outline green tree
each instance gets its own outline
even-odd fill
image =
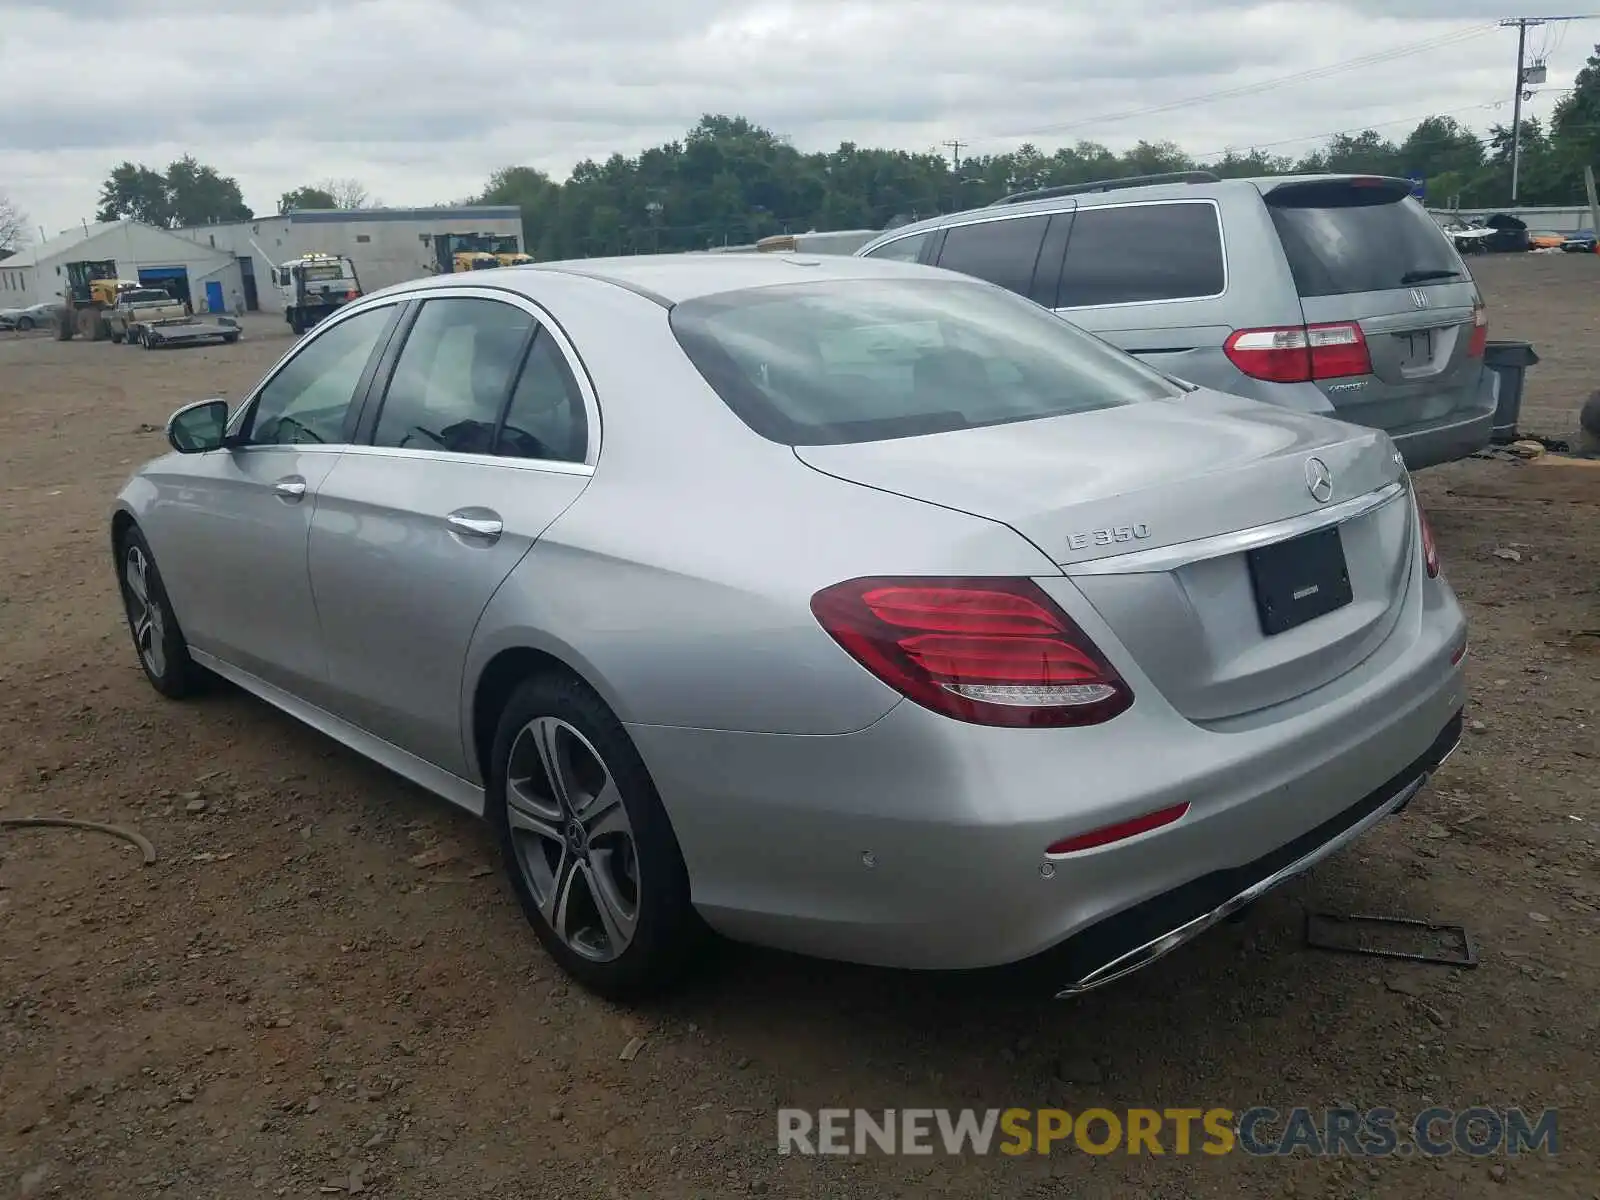
[[[125,162],[115,168],[103,185],[96,220],[106,222],[129,218],[160,227],[171,227],[172,213],[164,174],[140,164]]]
[[[125,161],[113,170],[102,187],[97,220],[108,221],[130,218],[163,228],[172,228],[249,219],[254,213],[244,202],[237,181],[186,155],[170,164],[164,173],[143,165]]]
[[[314,186],[304,186],[281,194],[278,204],[278,214],[284,214],[296,209],[329,209],[338,207],[332,194],[324,189]]]

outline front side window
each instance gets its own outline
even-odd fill
[[[939,258],[938,266],[991,282],[1021,295],[1029,294],[1036,265],[1049,221],[1048,214],[1026,217],[991,220],[948,228]]]
[[[896,261],[919,262],[924,249],[932,235],[928,231],[903,237],[874,249],[863,257]]]
[[[346,441],[346,419],[359,382],[395,311],[393,305],[370,309],[340,321],[313,335],[258,395],[243,433],[243,442],[253,445],[292,444],[337,444]]]
[[[496,429],[536,324],[525,311],[497,300],[450,297],[426,301],[408,335],[387,389],[373,439],[376,446],[485,454],[492,453]]]
[[[756,432],[783,445],[815,445],[874,441],[1069,414],[1184,394],[1165,377],[1020,296],[984,284],[940,279],[846,280],[745,289],[681,302],[670,314],[671,327],[690,360],[727,405]]]
[[[1216,207],[1204,201],[1079,209],[1073,220],[1055,306],[1063,308],[1212,297],[1223,293],[1226,275],[1222,242]]]

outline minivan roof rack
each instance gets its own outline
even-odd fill
[[[1220,182],[1220,177],[1209,171],[1186,171],[1135,176],[1035,189],[1011,194],[991,203],[991,207],[1093,192],[1103,192],[1133,187],[1178,183],[1190,184]]]

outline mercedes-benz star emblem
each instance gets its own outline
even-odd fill
[[[1327,503],[1333,495],[1333,483],[1331,471],[1321,459],[1312,456],[1306,461],[1305,468],[1306,483],[1311,495],[1320,503]]]

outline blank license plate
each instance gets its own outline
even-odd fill
[[[1433,358],[1433,330],[1419,331],[1395,335],[1401,345],[1402,365],[1408,367],[1425,365],[1431,363]]]
[[[1351,603],[1352,590],[1338,525],[1247,552],[1247,562],[1253,585],[1262,632],[1268,636],[1279,634]]]

